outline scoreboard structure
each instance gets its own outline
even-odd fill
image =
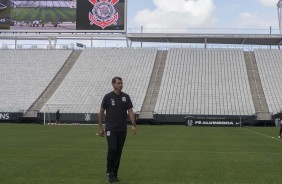
[[[80,1],[77,5],[76,26],[78,30],[91,30],[102,31],[100,30],[113,32],[118,31],[118,32],[122,30],[124,33],[126,30],[126,1],[124,0],[99,0],[101,1],[95,0],[89,0],[87,1]]]
[[[37,31],[64,32],[109,32],[126,33],[127,27],[127,0],[0,0],[0,31],[8,30],[17,31]]]

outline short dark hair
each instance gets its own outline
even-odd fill
[[[116,81],[117,80],[118,80],[122,81],[122,78],[120,77],[115,77],[112,79],[112,83],[113,85]]]

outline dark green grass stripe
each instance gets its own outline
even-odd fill
[[[264,155],[277,156],[282,155],[282,152],[266,152],[246,151],[204,151],[184,150],[151,150],[145,149],[147,150],[129,149],[125,149],[122,151],[130,153],[136,153],[145,152],[149,154],[157,154],[157,153],[161,154],[165,152],[165,153],[180,154],[204,154],[202,153],[209,154],[213,154],[217,155],[221,154],[225,155],[226,154],[233,154],[238,156],[241,155],[249,154],[256,155]],[[84,151],[98,153],[105,152],[105,149],[87,148],[59,148],[61,147],[53,148],[36,148],[28,147],[30,148],[25,148],[21,147],[23,148],[7,148],[12,152],[21,150],[23,152],[28,152],[32,151],[41,152],[49,151],[62,152],[66,152],[64,151],[76,153],[77,152],[86,152]]]
[[[48,10],[45,10],[46,14],[45,19],[46,22],[52,22],[52,18]]]
[[[70,22],[75,22],[76,20],[76,13],[75,9],[71,9],[67,8],[69,9],[65,8],[61,8],[63,9],[57,9],[57,11],[59,11],[62,16],[63,17],[65,21]]]
[[[30,19],[28,19],[32,21],[36,20],[40,20],[40,11],[39,13],[40,9],[36,8],[29,8],[31,9],[27,9],[27,14],[30,14]]]
[[[15,8],[11,10],[11,14],[12,20],[25,21],[41,20],[43,22],[56,22],[60,20],[61,19],[64,21],[75,22],[75,20],[76,14],[75,9],[65,8],[16,8],[15,10]]]
[[[58,18],[54,9],[50,8],[48,8],[48,12],[50,16],[51,20],[51,22],[58,22],[59,19]]]
[[[25,21],[41,20],[40,19],[40,8],[19,8],[15,9],[12,9],[11,14],[12,20]]]
[[[64,22],[62,21],[74,22],[75,18],[75,11],[73,9],[65,8],[49,8],[48,11],[51,17],[53,22],[61,22],[59,21]]]
[[[41,13],[42,15],[42,8],[37,8],[35,13],[33,13],[37,15],[35,15],[35,19],[33,20],[42,20]]]
[[[19,8],[17,9],[12,9],[12,20],[23,21],[31,20],[30,19],[31,15],[30,12],[28,13],[27,9],[23,8]]]
[[[70,19],[72,18],[67,15],[69,14],[66,14],[66,10],[65,12],[63,8],[61,9],[56,9],[54,10],[56,14],[56,16],[57,16],[59,21],[62,22],[71,22],[72,20]]]
[[[76,10],[74,9],[66,9],[66,10],[68,13],[67,14],[71,19],[74,23],[76,20]]]
[[[48,13],[44,10],[46,9],[41,9],[41,20],[44,24],[45,23],[47,22],[46,17],[46,13]]]

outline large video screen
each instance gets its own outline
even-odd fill
[[[0,29],[9,29],[10,27],[10,0],[0,0]]]
[[[76,18],[77,22],[77,29],[82,30],[125,30],[125,0],[109,0],[111,1],[103,0],[90,0],[86,1],[81,0],[77,5],[77,14]]]
[[[70,31],[103,32],[126,32],[126,0],[0,0],[0,29],[21,30],[32,30],[37,31],[48,30],[56,32],[57,31]]]

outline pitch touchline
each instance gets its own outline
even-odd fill
[[[243,129],[252,133],[258,134],[265,137],[273,139],[280,142],[282,141],[281,139],[275,138],[265,134],[252,130],[246,129],[248,128],[243,128]]]

